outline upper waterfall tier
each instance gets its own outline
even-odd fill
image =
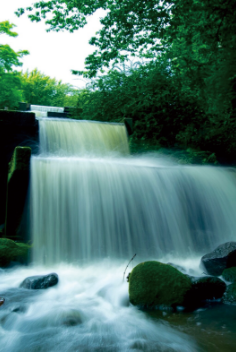
[[[58,113],[62,113],[64,112],[64,108],[62,107],[55,107],[45,106],[35,105],[31,105],[31,112],[34,112],[36,117],[39,118],[47,118],[47,113],[50,112]]]
[[[47,119],[39,119],[40,133],[40,144],[42,153],[46,153],[70,156],[91,154],[94,155],[108,155],[112,153],[121,154],[129,154],[128,139],[126,129],[124,124],[114,124],[80,120],[49,118]]]
[[[48,112],[57,112],[62,113],[64,112],[64,108],[62,107],[55,107],[47,106],[35,105],[31,105],[31,111],[35,111]]]

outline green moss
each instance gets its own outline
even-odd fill
[[[236,267],[232,267],[232,268],[225,269],[222,274],[223,278],[227,281],[232,282],[236,282]]]
[[[232,284],[231,284],[228,286],[223,299],[223,302],[228,304],[232,304],[236,305],[236,282]]]
[[[0,238],[0,267],[4,267],[9,265],[12,261],[14,261],[22,263],[27,263],[30,246],[26,244],[22,243],[17,243],[9,239],[5,238]]]
[[[172,307],[183,304],[186,293],[191,287],[191,281],[189,277],[183,274],[175,268],[167,264],[165,264],[155,261],[150,261],[141,263],[133,269],[129,277],[129,297],[132,304],[151,308],[157,306],[168,306]]]
[[[19,146],[14,149],[14,154],[13,152],[12,158],[9,164],[8,178],[8,182],[10,180],[13,174],[16,170],[23,171],[27,171],[29,170],[29,166],[31,153],[31,148],[29,147],[19,147]]]

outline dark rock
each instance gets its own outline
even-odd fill
[[[132,304],[149,309],[167,307],[175,307],[184,303],[185,293],[191,289],[191,282],[190,278],[168,264],[164,264],[156,261],[149,261],[147,262],[141,263],[134,268],[130,274],[129,279],[129,299]]]
[[[46,289],[55,285],[58,283],[58,275],[54,273],[51,273],[51,274],[43,276],[34,276],[26,278],[21,284],[20,287],[28,289]]]
[[[227,281],[232,282],[236,282],[236,267],[232,267],[232,268],[225,269],[222,274],[223,278]]]
[[[191,288],[187,293],[185,297],[185,301],[184,304],[187,308],[194,309],[195,309],[203,304],[202,303],[208,300],[213,300],[222,298],[223,295],[226,289],[226,285],[225,282],[218,278],[214,277],[207,276],[205,277],[195,278],[191,278],[192,283],[192,287]]]
[[[184,274],[188,275],[189,277],[192,273],[192,275],[194,274],[194,270],[193,269],[189,269],[188,267],[188,269],[180,265],[173,263],[169,262],[166,264],[170,265],[178,270]]]
[[[228,304],[232,304],[236,305],[236,283],[233,283],[228,286],[223,298],[223,303]]]
[[[0,306],[2,306],[4,304],[5,300],[5,299],[0,297]]]
[[[60,313],[57,318],[59,325],[64,324],[62,325],[70,326],[74,326],[78,325],[82,323],[82,319],[81,314],[80,312],[74,309],[69,310],[71,311],[65,312],[60,312]]]
[[[183,267],[177,264],[176,264],[169,262],[167,264],[175,268],[181,272],[184,273],[186,272],[186,269]]]
[[[202,257],[201,262],[206,272],[210,275],[217,276],[221,275],[226,268],[230,268],[231,267],[236,266],[236,242],[228,242],[219,246],[213,251],[212,252],[207,254]]]
[[[27,309],[26,306],[22,305],[24,306],[18,306],[12,309],[11,311],[14,313],[22,313],[26,312]]]

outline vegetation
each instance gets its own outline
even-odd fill
[[[35,68],[33,71],[29,72],[21,73],[22,85],[22,89],[23,93],[24,101],[35,105],[58,106],[72,106],[76,104],[75,98],[78,94],[78,90],[73,89],[73,87],[69,84],[65,84],[55,79],[45,75]]]
[[[29,53],[26,51],[22,51],[16,52],[8,45],[4,45],[0,44],[0,109],[8,108],[9,109],[13,109],[18,106],[18,102],[22,100],[21,84],[20,73],[14,68],[21,66],[22,64],[20,60],[23,56]],[[0,22],[0,34],[6,34],[13,37],[17,37],[17,33],[12,31],[15,26],[7,21],[4,22]]]
[[[16,70],[18,67],[22,66],[22,62],[20,61],[24,55],[29,55],[28,51],[22,51],[16,52],[8,45],[4,45],[0,44],[0,109],[17,109],[20,101],[25,101],[33,104],[55,106],[77,106],[78,90],[73,88],[70,84],[65,84],[55,79],[45,75],[36,69],[31,72],[28,71],[24,73]],[[0,34],[5,34],[13,37],[17,37],[17,33],[12,31],[15,25],[6,21],[4,22],[0,22]]]
[[[9,265],[12,261],[13,262],[27,263],[30,247],[29,245],[21,243],[16,243],[13,241],[9,239],[5,238],[0,238],[0,267],[4,267]]]
[[[132,138],[132,145],[156,149],[160,147],[191,150],[195,153],[207,152],[202,160],[208,161],[208,156],[215,163],[217,158],[220,162],[229,163],[236,162],[235,154],[236,144],[234,136],[236,132],[236,88],[236,24],[235,20],[236,12],[233,0],[172,0],[166,1],[148,0],[104,0],[100,1],[83,0],[74,2],[67,0],[38,1],[29,9],[31,21],[46,20],[50,30],[68,30],[72,32],[86,25],[86,18],[100,8],[107,11],[101,21],[103,27],[89,42],[96,47],[93,54],[88,56],[85,63],[86,68],[84,72],[74,72],[94,79],[90,89],[83,91],[79,96],[78,103],[77,118],[118,121],[125,117],[133,117],[135,133]],[[128,71],[121,69],[132,56],[136,57],[136,63]],[[17,13],[21,15],[26,11],[20,8]]]
[[[223,278],[227,281],[232,282],[236,282],[236,267],[230,267],[232,268],[225,269],[222,274]]]

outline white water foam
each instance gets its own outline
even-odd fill
[[[0,292],[6,296],[6,302],[0,309],[0,352],[56,352],[60,351],[73,352],[125,352],[145,352],[189,352],[200,351],[192,339],[170,327],[167,323],[150,318],[144,313],[129,305],[128,296],[128,283],[121,281],[126,263],[106,261],[95,266],[77,267],[69,265],[62,265],[52,268],[42,267],[24,268],[2,271],[0,275]],[[36,274],[47,274],[50,270],[55,270],[59,275],[59,282],[58,286],[36,292],[18,288],[25,277]]]

